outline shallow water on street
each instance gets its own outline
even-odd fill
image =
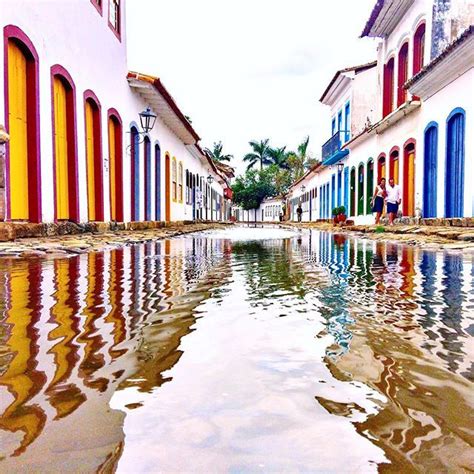
[[[474,362],[474,258],[471,254],[424,251],[420,248],[315,231],[296,232],[272,228],[237,227],[58,259],[0,259],[0,472],[30,471],[131,472],[348,472],[461,472],[474,469],[473,400]]]

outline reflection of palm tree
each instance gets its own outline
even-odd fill
[[[256,301],[267,298],[274,292],[284,290],[288,293],[295,295],[301,298],[305,296],[306,292],[305,281],[305,275],[302,267],[295,264],[292,259],[291,253],[287,251],[286,244],[289,240],[279,240],[277,245],[276,241],[269,243],[264,243],[259,241],[241,242],[235,243],[233,247],[233,253],[237,261],[244,263],[245,269],[246,281],[253,299]]]

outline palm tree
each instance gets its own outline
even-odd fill
[[[303,141],[297,148],[296,152],[293,151],[288,153],[288,163],[292,169],[294,174],[294,179],[298,179],[302,177],[307,169],[315,163],[315,160],[308,154],[309,135]]]
[[[212,151],[208,148],[203,149],[213,161],[220,162],[226,161],[229,162],[233,159],[233,155],[229,154],[224,154],[222,153],[223,147],[222,141],[218,141],[220,142],[214,142]]]
[[[289,167],[288,160],[289,154],[286,150],[286,146],[279,148],[270,148],[268,152],[269,156],[273,164],[277,165],[280,169],[289,169]]]
[[[260,161],[260,168],[263,169],[263,166],[266,165],[271,164],[269,153],[270,148],[269,145],[269,139],[265,139],[258,142],[254,140],[250,141],[249,144],[254,152],[249,153],[244,156],[243,160],[249,163],[247,169],[254,167]]]

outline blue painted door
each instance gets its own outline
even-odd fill
[[[144,145],[145,173],[145,221],[151,221],[151,143],[149,139],[145,139]]]
[[[344,170],[344,205],[346,209],[346,212],[348,215],[349,211],[349,168],[346,167]]]
[[[334,175],[332,175],[331,182],[331,208],[330,210],[332,214],[332,208],[333,210],[336,206],[336,200],[335,202],[336,196],[336,176]]]
[[[330,183],[327,183],[326,188],[326,218],[328,219],[330,216]]]
[[[161,153],[160,148],[157,143],[155,146],[155,217],[156,221],[161,221]]]
[[[437,216],[437,172],[438,150],[438,127],[434,125],[428,128],[425,132],[424,145],[424,166],[423,189],[423,217],[428,218],[433,218]]]
[[[131,201],[131,215],[132,221],[138,221],[140,217],[140,206],[139,208],[140,200],[140,173],[139,150],[140,144],[138,131],[134,128],[132,128],[132,179],[131,188],[132,192]]]
[[[321,186],[320,185],[319,192],[319,218],[322,219],[323,219],[324,214],[323,213],[323,190]]]
[[[460,113],[456,113],[448,120],[447,129],[446,179],[445,213],[446,217],[463,217],[464,179],[464,145],[465,125],[464,114]]]

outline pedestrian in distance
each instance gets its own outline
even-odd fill
[[[378,185],[376,186],[374,194],[371,201],[372,207],[372,212],[376,214],[375,223],[377,226],[380,222],[380,220],[383,212],[386,196],[387,198],[386,182],[385,178],[381,178]]]
[[[387,206],[387,210],[389,217],[389,225],[392,226],[394,225],[394,219],[397,217],[399,206],[401,202],[401,195],[400,186],[394,182],[393,178],[389,178],[389,184],[387,187],[387,195],[386,200]]]
[[[297,211],[296,209],[298,222],[301,222],[302,220],[302,215],[303,211],[301,205],[302,204],[298,204]]]

